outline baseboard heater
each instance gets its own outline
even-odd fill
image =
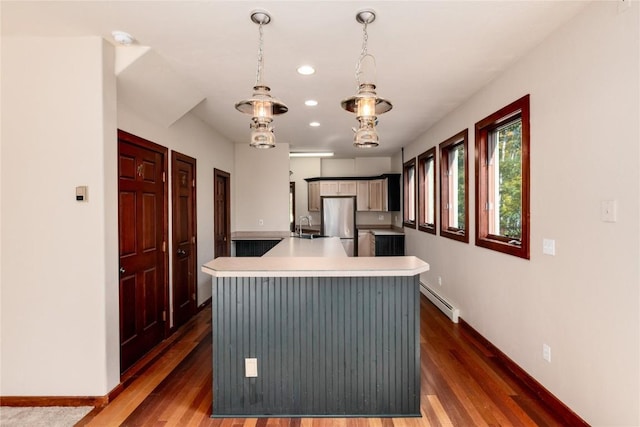
[[[433,290],[424,283],[420,281],[420,289],[421,293],[425,295],[433,304],[455,323],[458,323],[459,309],[455,307],[445,299],[439,295]]]

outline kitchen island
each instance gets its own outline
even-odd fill
[[[262,257],[218,258],[204,265],[203,271],[213,276],[212,308],[213,318],[213,417],[308,416],[420,416],[419,279],[419,274],[428,270],[429,265],[415,257],[347,257],[338,238],[303,239],[290,237],[284,239]],[[251,371],[252,358],[257,364],[257,373]]]

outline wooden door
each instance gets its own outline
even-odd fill
[[[222,256],[230,256],[230,245],[231,241],[230,230],[230,174],[214,168],[214,258]]]
[[[173,151],[172,156],[172,254],[171,258],[172,264],[172,293],[173,327],[177,328],[187,322],[197,312],[196,276],[197,249],[196,240],[196,159]]]
[[[295,206],[296,208],[295,191],[295,182],[289,182],[289,209],[290,231],[295,233],[296,221],[296,211]]]
[[[167,190],[165,180],[167,149],[122,131],[118,131],[119,221],[119,249],[120,271],[119,292],[120,320],[121,372],[125,371],[157,344],[164,339],[167,333],[166,311],[168,298],[166,245],[167,225]]]

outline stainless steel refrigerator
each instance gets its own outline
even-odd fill
[[[357,256],[357,241],[356,218],[356,196],[323,196],[321,199],[321,234],[326,236],[339,237],[343,245],[348,256]]]

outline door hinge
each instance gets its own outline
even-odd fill
[[[196,237],[194,236],[192,236],[192,244],[195,244],[196,242]]]
[[[162,312],[162,320],[164,321],[168,320],[166,318],[166,312],[164,309]]]
[[[162,181],[163,183],[166,182],[166,173],[164,172],[162,172]]]
[[[166,241],[163,241],[162,244],[162,252],[166,252]]]
[[[196,182],[194,178],[192,181],[192,187],[195,188],[196,186]]]
[[[192,293],[192,300],[195,301],[196,299],[196,294],[194,293]]]

